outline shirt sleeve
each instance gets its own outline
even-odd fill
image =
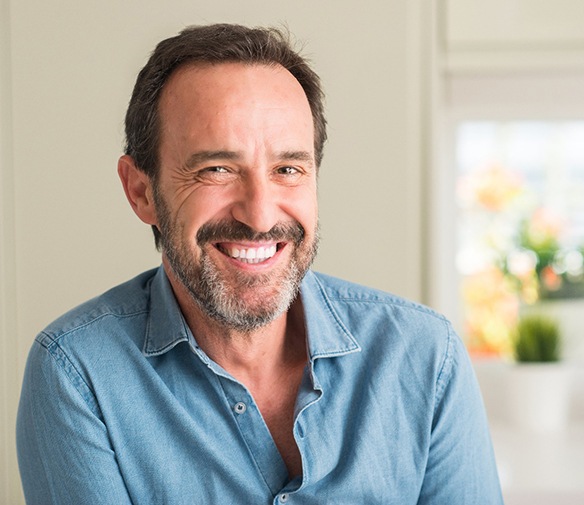
[[[460,338],[450,331],[448,346],[442,367],[437,380],[435,406],[428,460],[418,505],[428,505],[440,503],[455,505],[468,505],[481,504],[498,505],[503,503],[496,465],[486,416],[478,384],[468,355]]]
[[[25,373],[17,421],[17,445],[19,465],[27,505],[115,505],[131,505],[131,501],[109,440],[107,428],[101,418],[98,405],[84,380],[59,349],[56,341],[49,347],[42,344],[37,339],[30,352]]]

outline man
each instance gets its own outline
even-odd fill
[[[126,118],[127,149],[117,168],[130,205],[141,220],[153,227],[163,267],[143,274],[66,314],[38,335],[29,357],[18,418],[18,451],[25,493],[28,504],[156,504],[217,503],[240,504],[295,503],[306,504],[497,504],[502,502],[482,402],[464,347],[441,315],[398,298],[309,271],[318,244],[316,180],[326,134],[319,78],[278,31],[227,25],[188,28],[177,36],[161,42],[138,77]]]

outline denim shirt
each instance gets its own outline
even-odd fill
[[[76,308],[52,324],[35,339],[27,364],[17,422],[18,459],[28,505],[273,504],[495,505],[503,503],[481,396],[465,348],[446,320],[425,307],[373,290],[309,271],[302,282],[301,293],[307,331],[308,362],[296,401],[293,432],[302,460],[302,475],[292,480],[249,390],[205,354],[186,324],[162,267],[145,273]]]

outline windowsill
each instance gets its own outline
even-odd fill
[[[491,430],[501,482],[507,505],[513,505],[507,498],[513,496],[517,497],[537,495],[562,496],[579,496],[579,503],[584,503],[584,482],[582,478],[584,472],[584,424],[573,424],[561,432],[536,434],[515,429],[507,425],[492,423]],[[558,505],[555,500],[549,504]]]
[[[506,505],[574,505],[584,503],[584,419],[584,367],[573,365],[573,373],[570,418],[566,427],[561,430],[541,433],[519,428],[510,421],[507,409],[506,384],[510,378],[509,371],[513,365],[497,360],[476,360],[474,364],[485,402]]]

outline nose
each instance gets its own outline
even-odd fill
[[[278,217],[277,188],[273,185],[265,178],[257,176],[247,180],[243,183],[236,202],[232,209],[232,216],[238,221],[248,226],[257,232],[269,232],[278,221]]]

